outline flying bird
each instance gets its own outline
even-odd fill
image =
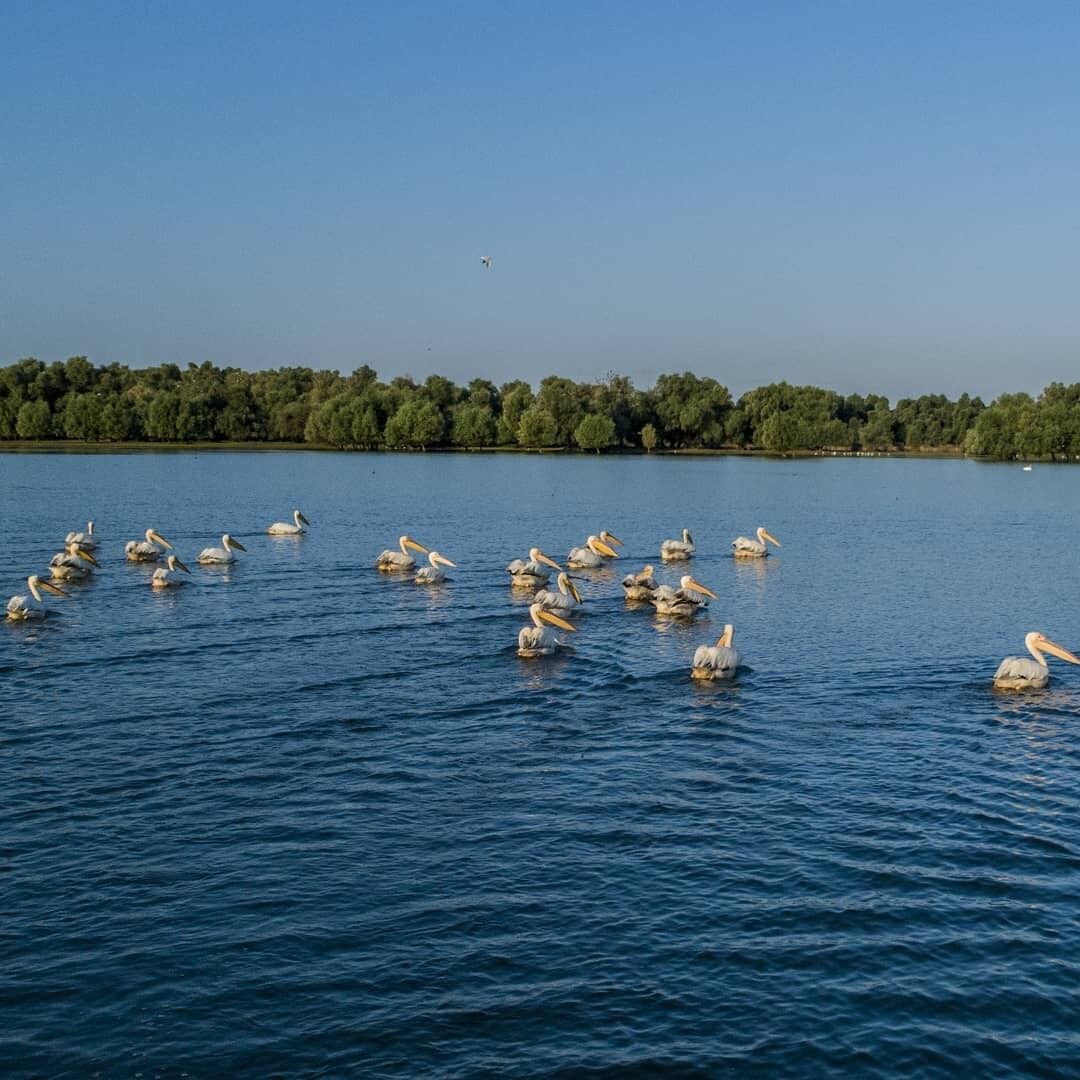
[[[481,257],[481,262],[485,269],[490,270],[492,265],[492,256],[486,255]]]

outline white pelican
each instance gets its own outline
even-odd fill
[[[429,554],[429,549],[420,544],[407,535],[403,535],[399,539],[400,552],[389,549],[383,551],[378,557],[375,565],[378,570],[390,572],[399,572],[411,570],[416,565],[415,560],[408,552],[409,548],[424,554]]]
[[[560,572],[557,579],[559,592],[545,590],[538,592],[534,598],[534,603],[539,604],[544,610],[561,614],[566,614],[572,611],[575,606],[582,603],[582,598],[572,579],[566,572]]]
[[[654,570],[653,565],[646,565],[640,573],[627,575],[622,582],[626,598],[629,600],[646,601],[651,599],[657,587],[653,576]]]
[[[54,555],[50,561],[51,576],[58,580],[83,580],[91,576],[92,572],[91,566],[98,566],[96,558],[89,552],[83,549],[77,544],[73,542],[66,544],[64,551]]]
[[[733,553],[735,558],[759,558],[766,557],[769,553],[766,546],[766,541],[776,546],[781,547],[780,541],[773,536],[763,527],[759,527],[756,531],[756,540],[741,536],[732,542]]]
[[[66,597],[70,595],[49,581],[43,580],[38,575],[31,575],[27,581],[31,596],[15,595],[9,599],[6,610],[8,620],[19,621],[45,618],[47,611],[43,604],[40,590],[45,590],[57,596]]]
[[[714,646],[700,645],[695,652],[693,659],[691,677],[696,680],[729,681],[733,679],[741,662],[741,656],[733,646],[734,626],[726,623],[722,634]]]
[[[575,632],[576,628],[556,614],[545,610],[540,604],[535,603],[528,609],[533,625],[522,628],[518,637],[518,657],[529,658],[551,655],[555,652],[556,647],[559,643],[552,627],[542,625],[546,622],[565,630]]]
[[[177,556],[170,554],[167,559],[167,568],[159,567],[152,573],[151,586],[156,589],[181,586],[185,584],[185,580],[177,574],[178,569],[190,575],[191,571]]]
[[[447,579],[439,565],[456,568],[456,564],[436,551],[431,551],[428,556],[429,566],[421,567],[417,572],[413,581],[418,584],[440,584]]]
[[[660,557],[666,561],[683,561],[691,558],[696,550],[689,530],[685,528],[682,531],[682,540],[666,539],[662,541],[660,549]]]
[[[1080,657],[1048,639],[1042,633],[1033,631],[1025,635],[1025,646],[1034,658],[1011,656],[1003,660],[996,671],[993,682],[994,688],[1011,690],[1042,689],[1048,684],[1049,670],[1043,653],[1047,652],[1072,664],[1080,664]]]
[[[652,595],[651,600],[658,614],[679,617],[693,618],[699,610],[708,605],[705,597],[718,598],[712,590],[696,581],[689,575],[684,575],[680,580],[680,587],[677,591],[666,585],[658,587]]]
[[[550,573],[544,569],[544,564],[561,572],[562,566],[545,554],[538,547],[534,547],[529,550],[529,556],[528,560],[515,559],[505,568],[511,576],[511,583],[512,587],[534,588],[546,585],[550,578]]]
[[[233,564],[236,560],[233,550],[247,551],[245,547],[238,541],[234,539],[228,534],[223,534],[222,539],[222,547],[202,549],[196,560],[201,564]]]
[[[580,568],[595,569],[604,566],[607,559],[618,558],[618,554],[614,549],[613,544],[622,545],[620,541],[604,529],[599,536],[591,535],[587,538],[584,546],[572,548],[567,557],[567,565],[571,568]]]
[[[125,554],[128,561],[145,562],[154,562],[158,561],[162,553],[158,548],[172,549],[172,544],[151,527],[145,531],[145,541],[128,541],[125,545]]]
[[[96,539],[94,535],[94,523],[92,520],[87,522],[87,528],[85,532],[70,532],[66,535],[65,544],[76,543],[84,550],[91,551],[96,549]]]
[[[304,526],[310,526],[310,523],[299,509],[295,509],[293,512],[294,523],[278,522],[273,523],[267,528],[267,533],[271,535],[299,535],[305,532]]]

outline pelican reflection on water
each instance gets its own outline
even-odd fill
[[[1043,633],[1033,631],[1026,634],[1024,641],[1031,657],[1013,656],[1007,657],[1002,661],[994,675],[993,686],[997,689],[1014,690],[1043,689],[1049,681],[1049,670],[1044,653],[1049,653],[1069,663],[1080,664],[1080,657],[1047,638]]]

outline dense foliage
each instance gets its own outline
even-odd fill
[[[953,448],[998,458],[1080,455],[1080,385],[1051,384],[1036,400],[1025,394],[1003,395],[989,406],[964,394],[954,402],[939,394],[901,400],[893,407],[884,396],[841,395],[829,390],[778,383],[751,390],[736,401],[722,383],[688,373],[661,375],[652,389],[638,391],[627,377],[614,374],[591,384],[550,376],[535,389],[521,380],[498,386],[481,378],[461,387],[436,374],[419,383],[405,376],[383,383],[367,365],[348,375],[297,367],[253,372],[206,363],[133,369],[117,364],[95,367],[83,356],[49,364],[27,358],[0,370],[0,439],[182,442],[205,441],[286,441],[362,449],[519,446],[533,448],[576,448],[598,452],[610,448],[672,449],[753,448],[776,452]]]

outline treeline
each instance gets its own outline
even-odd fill
[[[735,400],[722,383],[688,373],[662,375],[650,390],[637,390],[628,377],[614,374],[586,384],[552,375],[535,388],[520,380],[498,385],[481,378],[462,386],[436,374],[419,383],[406,376],[382,382],[366,364],[349,375],[300,367],[252,372],[205,363],[132,369],[118,364],[95,366],[83,356],[49,364],[30,358],[0,369],[0,440],[42,440],[190,442],[290,442],[360,449],[458,447],[685,449],[746,448],[776,452],[951,448],[996,457],[1080,455],[1080,385],[1051,384],[1037,400],[1023,394],[1004,395],[989,406],[965,394],[953,402],[941,394],[902,399],[894,406],[883,396],[842,395],[829,390],[783,382],[751,390]]]

